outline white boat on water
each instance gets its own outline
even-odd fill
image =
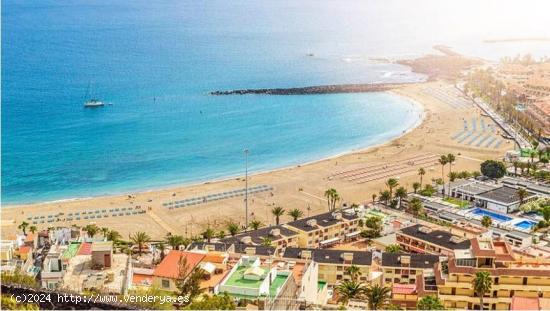
[[[84,103],[84,107],[86,108],[90,108],[101,107],[105,105],[104,102],[98,99],[92,97],[90,90],[90,85],[89,83],[86,95],[87,100]]]
[[[87,100],[84,104],[84,107],[91,108],[95,107],[99,107],[104,106],[104,102],[101,101],[96,99],[89,99],[91,100]]]

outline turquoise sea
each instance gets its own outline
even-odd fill
[[[411,73],[407,67],[379,62],[376,58],[387,57],[393,59],[433,53],[433,44],[448,44],[460,52],[496,60],[501,56],[527,51],[543,56],[549,49],[547,44],[535,43],[486,45],[481,40],[502,37],[500,26],[488,23],[482,32],[463,26],[462,22],[470,13],[463,6],[479,7],[478,2],[437,1],[211,1],[3,0],[2,5],[2,201],[9,204],[73,198],[142,190],[244,174],[243,149],[250,148],[250,170],[257,171],[293,165],[380,143],[399,135],[418,121],[421,110],[405,99],[384,93],[301,96],[208,96],[209,90],[266,87],[288,87],[344,83],[421,81],[424,77]],[[82,105],[90,83],[94,94],[111,105],[97,109],[84,109]],[[544,35],[545,30],[528,24],[518,26],[517,35]]]

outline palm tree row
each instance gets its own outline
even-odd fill
[[[456,160],[456,158],[454,154],[448,153],[450,154],[445,155],[441,155],[441,156],[438,161],[441,165],[442,171],[442,178],[443,184],[443,186],[445,182],[444,176],[445,178],[444,169],[445,165],[449,164],[449,176],[451,176],[452,172],[452,165]],[[451,185],[452,184],[448,183],[448,191],[447,196],[449,196],[450,192]]]

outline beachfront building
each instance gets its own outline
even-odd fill
[[[360,215],[351,209],[339,212],[325,213],[290,222],[284,226],[298,233],[297,242],[298,247],[307,248],[324,248],[346,241],[352,240],[358,238],[360,233],[358,226]]]
[[[440,255],[448,256],[453,254],[455,250],[463,249],[467,249],[471,246],[469,240],[459,236],[454,235],[447,231],[439,230],[423,225],[418,224],[399,230],[396,234],[396,239],[403,250],[407,252]]]
[[[165,257],[159,265],[154,269],[152,283],[154,286],[160,289],[174,292],[178,291],[177,282],[186,278],[193,270],[199,266],[205,255],[200,253],[174,250],[171,250]],[[186,265],[185,268],[181,263],[185,261]],[[181,271],[184,267],[186,271]]]
[[[225,293],[237,299],[247,299],[256,302],[259,309],[288,309],[295,305],[297,294],[297,289],[292,272],[292,266],[287,263],[278,264],[270,260],[261,261],[260,257],[243,255],[233,267],[215,290],[215,293]]]
[[[372,257],[372,253],[364,251],[355,251],[328,249],[287,248],[282,257],[288,260],[294,260],[298,262],[314,262],[318,264],[318,277],[319,281],[326,282],[329,286],[333,286],[342,281],[352,279],[347,270],[352,265],[359,267],[359,281],[364,282],[370,282],[381,277],[381,273],[371,273]]]
[[[484,182],[473,179],[460,179],[450,183],[450,196],[460,199],[468,201],[475,201],[476,197],[481,194],[486,192],[501,187],[493,183]],[[445,186],[448,187],[448,184]]]
[[[287,247],[297,247],[299,233],[281,225],[276,226],[272,226],[250,231],[231,237],[225,238],[221,240],[222,243],[233,244],[258,245],[265,245],[266,239],[278,252]]]
[[[523,178],[513,177],[507,177],[509,176],[503,178],[500,182],[505,186],[517,189],[519,188],[523,188],[530,192],[534,193],[541,197],[550,197],[550,186],[547,184],[539,183],[532,181],[527,180]]]
[[[490,210],[501,213],[505,214],[514,212],[519,210],[519,207],[522,202],[518,194],[518,190],[515,188],[505,186],[497,188],[476,195],[477,205]],[[532,192],[528,191],[527,196],[523,199],[523,203],[527,202],[536,198],[536,194]]]
[[[477,271],[485,271],[490,273],[493,283],[491,289],[484,296],[484,309],[509,310],[514,297],[550,298],[550,261],[540,258],[535,259],[526,257],[516,258],[510,246],[505,241],[486,239],[471,239],[471,248],[463,250],[456,250],[447,262],[442,262],[435,267],[435,274],[438,296],[443,301],[446,308],[455,309],[479,309],[480,299],[474,291],[471,284]]]

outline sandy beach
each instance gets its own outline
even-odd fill
[[[460,143],[450,138],[463,128],[463,119],[469,120],[473,117],[484,118],[486,124],[494,124],[491,120],[481,115],[479,110],[473,107],[457,109],[423,92],[423,88],[444,86],[444,82],[436,82],[406,85],[390,91],[398,95],[404,96],[424,106],[424,119],[420,125],[400,137],[382,145],[307,164],[256,174],[249,176],[249,186],[264,185],[272,186],[274,190],[255,193],[249,196],[250,219],[259,219],[265,224],[274,224],[274,219],[269,211],[276,205],[287,209],[300,208],[305,216],[325,212],[327,208],[323,193],[327,188],[335,188],[339,192],[343,202],[352,203],[370,202],[372,194],[376,194],[383,189],[386,177],[374,180],[342,178],[342,172],[367,167],[391,175],[393,168],[400,184],[412,190],[412,183],[420,179],[416,172],[419,167],[425,167],[427,173],[424,177],[425,182],[441,177],[441,167],[432,160],[423,162],[417,159],[433,157],[441,154],[454,153],[458,157],[453,166],[454,171],[466,170],[470,171],[479,170],[480,161],[502,157],[505,151],[515,148],[512,141],[505,141],[497,149]],[[169,232],[190,237],[198,234],[208,226],[223,230],[229,221],[244,224],[245,214],[243,196],[174,209],[162,205],[167,202],[244,188],[244,176],[239,178],[130,194],[23,205],[2,206],[2,237],[15,234],[17,225],[24,221],[31,216],[55,214],[61,212],[65,214],[88,210],[120,208],[139,206],[143,214],[78,221],[62,221],[33,224],[41,229],[53,226],[75,224],[81,226],[93,222],[102,227],[108,227],[120,232],[124,238],[137,231],[144,231],[156,239],[161,239]],[[289,217],[285,215],[281,222],[289,221]],[[449,172],[446,166],[445,175]]]

